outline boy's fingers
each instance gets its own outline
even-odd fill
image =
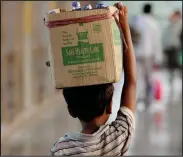
[[[123,18],[123,14],[124,15],[122,11],[119,11],[119,17]]]
[[[119,10],[121,15],[124,15],[128,13],[128,8],[127,7],[122,5],[121,3],[117,3],[116,5]]]
[[[118,3],[115,3],[114,7],[115,5],[120,11],[121,9],[121,5],[118,1]]]
[[[127,6],[123,6],[120,2],[118,4],[117,2],[115,6],[121,11],[126,12],[128,11],[128,10]]]
[[[128,13],[128,9],[125,5],[123,9],[124,11],[124,13]]]
[[[122,6],[122,8],[123,9],[119,10],[119,14],[122,16],[126,16],[128,13],[128,8],[126,6]]]
[[[120,2],[118,4],[117,2],[117,7],[121,12],[123,9],[123,7]]]

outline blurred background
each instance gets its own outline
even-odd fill
[[[49,44],[47,28],[43,25],[43,18],[46,12],[52,9],[59,8],[72,8],[72,1],[67,1],[1,1],[1,92],[1,155],[45,155],[49,154],[50,149],[55,141],[69,131],[79,131],[80,124],[76,119],[72,119],[68,114],[65,101],[64,101],[61,90],[55,90],[52,83],[50,69],[44,65],[49,58]],[[145,3],[152,4],[153,17],[158,25],[158,34],[162,34],[162,36],[157,37],[161,47],[155,55],[155,61],[151,65],[151,70],[147,73],[153,80],[153,100],[149,107],[145,101],[141,100],[141,96],[137,96],[138,104],[137,102],[136,123],[136,131],[129,151],[129,155],[182,155],[182,48],[179,43],[175,51],[171,49],[165,49],[170,46],[167,40],[175,36],[177,43],[183,38],[180,35],[183,27],[178,24],[182,19],[182,1],[124,1],[123,4],[128,6],[129,14],[129,21],[131,28],[134,45],[139,45],[135,43],[142,36],[139,30],[143,28],[137,23],[143,14],[142,10]],[[145,64],[141,66],[143,55],[140,58],[137,53],[137,67],[141,69]],[[81,1],[81,5],[90,4],[94,7],[98,1]],[[113,5],[115,1],[99,1],[107,5]],[[147,93],[146,84],[143,89],[138,88],[139,93]],[[145,82],[142,74],[138,78],[139,84]],[[170,58],[175,58],[174,62]],[[166,42],[166,46],[162,45]]]

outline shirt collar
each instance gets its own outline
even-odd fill
[[[64,137],[65,139],[69,139],[78,141],[85,142],[93,141],[99,138],[109,127],[109,126],[110,125],[106,124],[102,126],[94,133],[92,134],[84,134],[79,132],[71,133],[67,133]]]

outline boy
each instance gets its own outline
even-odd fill
[[[51,154],[54,156],[60,155],[63,156],[73,156],[71,155],[80,156],[121,156],[128,150],[134,130],[134,119],[133,112],[135,111],[136,97],[136,88],[135,59],[128,21],[127,8],[119,4],[116,4],[120,12],[119,15],[119,19],[126,41],[128,47],[127,51],[123,51],[124,62],[123,60],[125,77],[124,84],[121,97],[121,102],[117,117],[115,121],[110,124],[106,124],[109,117],[112,112],[112,100],[114,88],[112,83],[108,84],[78,87],[68,88],[63,89],[63,94],[66,101],[68,105],[68,110],[71,116],[79,119],[82,125],[82,129],[81,133],[68,133],[63,137],[56,142],[51,150]]]

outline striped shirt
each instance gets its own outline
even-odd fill
[[[122,106],[118,112],[117,119],[110,124],[106,124],[100,127],[98,131],[92,134],[74,133],[68,133],[63,137],[59,138],[59,139],[53,146],[51,150],[51,155],[54,156],[94,156],[119,156],[124,155],[128,149],[134,132],[134,116],[130,109],[123,107]]]

